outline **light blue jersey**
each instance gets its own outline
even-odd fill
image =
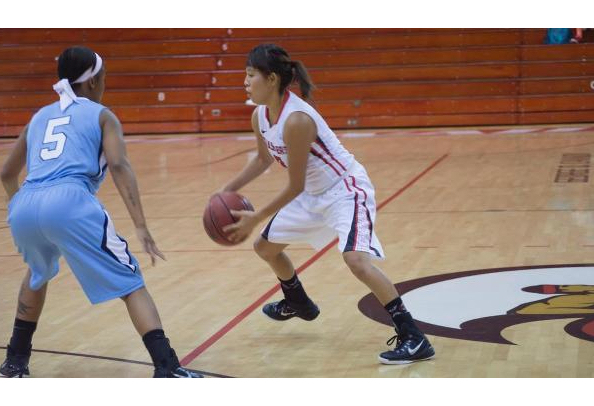
[[[29,125],[27,135],[27,165],[28,173],[24,185],[11,200],[8,207],[8,220],[15,243],[31,271],[30,286],[33,290],[39,289],[59,272],[59,257],[64,257],[92,303],[97,303],[126,295],[144,286],[137,259],[129,252],[127,242],[117,234],[110,217],[95,195],[105,175],[106,161],[102,153],[102,130],[99,123],[99,117],[105,106],[80,97],[62,113],[58,102],[44,107],[35,114]]]
[[[35,114],[30,123],[27,134],[27,170],[28,174],[25,180],[25,187],[29,184],[41,184],[49,181],[53,182],[59,179],[66,179],[85,183],[91,192],[95,194],[104,178],[107,165],[102,149],[102,133],[99,122],[99,116],[106,107],[85,98],[79,98],[77,103],[73,103],[63,112],[61,111],[59,101],[44,107]]]

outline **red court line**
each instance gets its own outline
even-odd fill
[[[404,186],[377,206],[377,211],[381,210],[382,208],[393,200],[401,194],[407,189],[415,183],[428,172],[449,156],[449,154],[445,154],[439,158],[423,171],[415,177]]]
[[[179,363],[184,366],[187,365],[194,360],[207,349],[232,329],[256,309],[260,307],[263,303],[276,293],[280,288],[280,284],[276,284],[253,303],[245,309],[209,338],[184,357]],[[444,154],[400,189],[377,206],[379,210],[397,197],[419,180],[422,177],[446,158],[448,157],[448,154]],[[304,263],[300,267],[296,269],[296,274],[299,274],[320,258],[333,246],[339,241],[336,238]]]

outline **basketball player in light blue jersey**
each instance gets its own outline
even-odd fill
[[[95,304],[120,297],[125,303],[133,323],[149,352],[155,367],[154,377],[202,377],[182,367],[163,330],[155,304],[145,287],[137,259],[129,252],[127,242],[117,234],[109,215],[95,196],[108,168],[135,225],[138,238],[154,265],[157,257],[164,259],[148,230],[142,208],[136,179],[127,156],[120,121],[110,110],[100,104],[105,86],[105,70],[101,57],[86,47],[73,47],[65,50],[58,59],[58,75],[61,80],[53,86],[61,99],[40,109],[23,130],[2,169],[1,178],[9,198],[8,221],[15,243],[29,268],[20,289],[13,333],[7,349],[7,358],[0,367],[0,374],[10,377],[22,377],[29,374],[28,366],[32,347],[31,343],[44,303],[48,283],[58,272],[58,259],[63,255],[91,303]],[[27,178],[19,189],[18,176],[26,163]]]

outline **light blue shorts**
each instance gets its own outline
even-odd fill
[[[8,220],[15,244],[31,271],[30,288],[36,291],[59,272],[58,258],[63,255],[91,303],[95,304],[126,295],[144,286],[144,282],[136,259],[128,250],[127,242],[116,234],[114,226],[108,214],[95,196],[89,192],[83,183],[64,181],[42,186],[26,185],[12,198],[8,208]]]

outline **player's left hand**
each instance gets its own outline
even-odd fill
[[[230,210],[230,212],[235,218],[239,218],[238,222],[223,227],[223,231],[228,234],[229,240],[236,243],[241,242],[248,238],[257,224],[261,221],[255,212],[251,211],[243,210],[242,211]]]
[[[166,261],[166,259],[162,252],[159,250],[148,229],[146,226],[136,227],[137,236],[143,247],[144,251],[150,255],[151,260],[151,264],[154,266],[156,263],[156,258],[158,257]]]

